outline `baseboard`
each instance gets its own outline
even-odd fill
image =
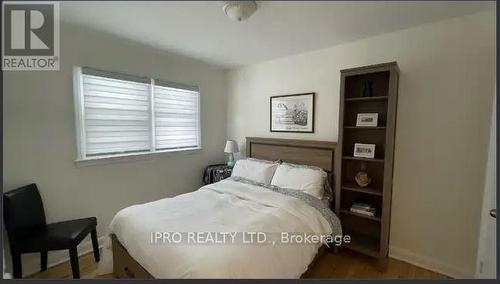
[[[470,273],[464,272],[464,270],[445,263],[440,262],[427,256],[419,255],[410,251],[392,246],[390,246],[389,251],[389,256],[395,259],[403,261],[426,269],[432,271],[457,279],[469,279],[474,277],[474,273]]]
[[[38,253],[36,254],[27,254],[23,255],[23,263],[22,261],[23,269],[23,278],[28,277],[32,275],[40,272],[40,254]],[[62,250],[58,251],[48,251],[48,262],[47,264],[48,268],[53,267],[65,262],[69,262],[69,254],[68,250]],[[78,245],[78,255],[80,256],[88,253],[93,251],[91,242],[89,238],[88,238]],[[104,244],[105,238],[104,236],[98,238],[99,246],[101,249]]]
[[[419,255],[404,249],[392,246],[390,246],[389,252],[389,256],[395,259],[403,261],[456,279],[469,279],[474,277],[474,273],[464,273],[462,269],[440,262],[426,256]],[[40,254],[27,254],[23,256],[23,278],[40,272]],[[48,259],[48,268],[53,267],[65,262],[69,261],[68,250],[55,251],[49,252]],[[81,243],[78,247],[78,252],[79,256],[86,254],[92,251],[92,245],[90,239]],[[102,248],[105,242],[105,236],[103,236],[98,239],[100,248]]]

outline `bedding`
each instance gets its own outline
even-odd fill
[[[269,161],[250,158],[238,160],[234,166],[232,172],[231,177],[238,177],[248,179],[257,182],[257,183],[270,184],[276,169],[279,164],[274,162]]]
[[[272,179],[271,184],[275,186],[287,188],[306,192],[307,193],[320,199],[323,197],[325,182],[328,174],[320,168],[308,166],[285,163],[281,163],[277,168]]]
[[[232,177],[225,180],[205,186],[194,192],[126,208],[117,213],[110,225],[110,234],[114,234],[132,257],[155,278],[299,278],[307,269],[322,243],[283,243],[282,232],[295,235],[306,233],[324,235],[341,235],[340,222],[333,212],[318,199],[299,191],[267,185],[239,177]],[[255,241],[246,243],[237,235],[236,241],[219,242],[223,235],[233,233],[243,237],[246,233],[259,232],[264,233],[266,240],[262,244]],[[171,233],[176,232],[183,236],[180,242],[172,243],[173,237],[166,241],[156,241],[157,232]],[[205,242],[189,241],[188,235],[194,233],[203,233]],[[108,268],[99,268],[101,273],[112,272],[111,261],[103,259],[102,264],[108,264]],[[217,233],[218,239],[207,242],[207,234]],[[102,257],[110,257],[109,245]],[[227,240],[232,236],[226,235]]]

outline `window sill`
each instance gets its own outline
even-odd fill
[[[90,158],[80,159],[75,160],[74,162],[77,167],[81,167],[99,165],[127,162],[138,161],[149,160],[153,159],[153,157],[164,154],[186,153],[193,152],[199,152],[203,147],[195,147],[193,148],[165,150],[153,152],[136,153],[120,155],[99,156]]]

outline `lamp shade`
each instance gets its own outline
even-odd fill
[[[235,140],[227,140],[226,145],[224,151],[226,153],[235,153],[239,152],[238,145]]]

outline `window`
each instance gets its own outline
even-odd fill
[[[166,84],[162,85],[160,80],[154,87],[154,108],[155,148],[156,150],[160,150],[180,148],[189,148],[198,146],[199,142],[199,93],[196,91],[170,87]]]
[[[201,147],[200,136],[199,93],[197,87],[188,86],[166,82],[160,80],[102,71],[85,67],[75,67],[74,74],[75,102],[78,148],[78,159],[82,160],[148,153],[197,149]]]

